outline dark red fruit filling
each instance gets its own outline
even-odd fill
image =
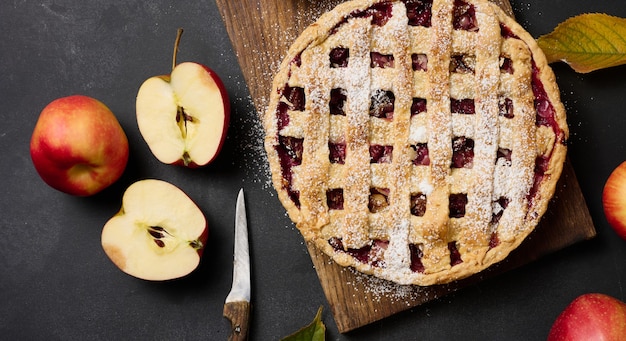
[[[370,264],[373,266],[383,266],[383,264],[378,257],[382,250],[386,250],[389,242],[382,240],[373,240],[371,244],[358,249],[349,248],[345,251],[341,238],[333,237],[328,240],[329,245],[331,245],[335,251],[347,253],[356,259],[360,262],[366,264]]]
[[[298,111],[303,111],[305,108],[305,97],[304,88],[298,87],[291,87],[285,83],[285,86],[280,90],[282,95],[283,100],[278,104],[277,109],[277,115],[278,127],[279,131],[288,125],[290,120],[288,113],[289,110]]]
[[[551,126],[551,121],[553,117],[550,112],[551,108],[550,109],[551,104],[548,100],[538,97],[540,98],[535,98],[535,105],[537,116],[536,123],[538,126],[542,125],[547,126]]]
[[[286,84],[282,91],[283,96],[287,102],[286,104],[288,105],[290,110],[299,111],[303,111],[305,108],[305,97],[304,88],[300,87],[291,87]]]
[[[497,233],[495,232],[493,232],[490,237],[489,245],[489,249],[492,249],[496,247],[500,244],[500,241]]]
[[[499,148],[497,152],[497,156],[496,163],[498,162],[498,159],[504,159],[508,165],[510,165],[511,159],[512,150],[504,148]]]
[[[393,146],[384,145],[370,145],[369,149],[370,157],[370,163],[392,163]]]
[[[455,0],[454,4],[453,21],[453,28],[457,30],[478,31],[477,21],[476,19],[474,6],[463,1],[459,0]]]
[[[427,100],[423,98],[413,98],[411,108],[410,110],[411,116],[416,115],[420,113],[428,111],[427,110]]]
[[[346,144],[344,143],[329,143],[329,159],[331,163],[341,164],[345,164],[346,150]]]
[[[333,189],[327,190],[326,194],[327,198],[327,203],[329,210],[343,210],[343,205],[344,201],[343,190],[342,188],[335,188],[337,189]]]
[[[426,211],[427,205],[427,198],[425,194],[421,193],[414,193],[416,194],[411,194],[410,207],[410,211],[412,215],[420,217],[424,215]]]
[[[534,102],[537,116],[536,121],[536,125],[539,126],[544,125],[552,128],[556,136],[560,136],[559,128],[555,118],[555,110],[550,101],[543,85],[540,79],[540,72],[533,59],[532,68],[532,87],[535,99]]]
[[[419,165],[426,166],[430,165],[429,152],[428,147],[426,143],[420,143],[418,144],[410,146],[416,151],[416,156],[414,160],[413,158],[413,164],[415,165]]]
[[[377,213],[385,208],[389,205],[388,200],[389,193],[389,189],[385,188],[371,188],[370,191],[369,201],[368,208],[371,213]]]
[[[519,39],[519,37],[512,32],[511,29],[501,23],[500,26],[501,32],[501,36],[506,39],[508,38]]]
[[[340,88],[331,89],[331,93],[329,105],[329,110],[331,115],[340,115],[345,116],[344,106],[347,98],[347,94],[345,90]]]
[[[509,119],[514,117],[514,114],[513,101],[509,98],[500,97],[499,100],[498,104],[499,110],[499,115]]]
[[[545,156],[540,156],[535,159],[534,178],[533,184],[528,194],[529,206],[537,193],[541,183],[549,166],[550,157]]]
[[[278,148],[279,156],[281,156],[281,162],[284,161],[285,165],[290,168],[294,166],[300,165],[302,161],[303,143],[303,139],[299,138],[284,136],[279,136],[279,143],[277,147]]]
[[[534,101],[536,112],[536,125],[550,127],[555,134],[557,143],[565,144],[565,134],[560,128],[556,120],[556,112],[540,79],[540,72],[534,60],[532,62],[532,88],[535,99]],[[549,166],[551,155],[544,155],[536,158],[535,165],[535,171],[533,184],[528,195],[528,204],[532,205],[532,200],[538,192],[541,183]]]
[[[371,17],[371,21],[372,25],[381,26],[385,25],[391,17],[392,13],[392,3],[383,2],[375,5],[367,9],[354,11],[347,16],[340,22],[336,26],[331,29],[330,34],[336,33],[342,25],[346,23],[349,19],[356,18],[366,18]]]
[[[463,55],[455,55],[451,56],[450,65],[449,69],[451,72],[469,74],[473,74],[475,70],[475,56]]]
[[[462,136],[453,138],[452,143],[453,156],[452,157],[452,168],[472,168],[473,164],[474,150],[474,140]]]
[[[329,54],[330,68],[342,68],[348,66],[349,56],[349,49],[342,47],[333,48]]]
[[[368,245],[362,248],[358,249],[354,249],[350,248],[346,250],[344,248],[341,239],[334,237],[328,241],[331,246],[337,251],[344,252],[349,254],[360,262],[363,263],[368,263],[369,259],[369,253],[371,249],[371,245]]]
[[[290,121],[288,113],[289,107],[289,105],[284,102],[279,102],[278,106],[277,107],[277,114],[276,112],[278,124],[278,129],[279,131],[283,129],[284,127],[288,126]]]
[[[278,144],[275,148],[279,157],[283,179],[283,186],[287,191],[291,199],[298,208],[300,207],[299,196],[299,192],[292,190],[291,186],[292,182],[292,167],[300,165],[302,161],[303,143],[303,139],[299,138],[280,136],[279,134],[278,139]]]
[[[514,73],[513,64],[512,60],[510,58],[504,57],[500,57],[501,63],[500,68],[501,72],[505,73],[512,74]]]
[[[448,244],[448,248],[450,252],[450,266],[454,266],[463,262],[463,261],[457,247],[456,242],[449,242]]]
[[[497,205],[499,206],[499,209],[493,211],[491,223],[493,224],[497,224],[502,216],[510,201],[508,198],[504,197],[500,197],[494,204],[494,206]]]
[[[453,193],[455,194],[450,194],[449,199],[449,218],[462,218],[465,214],[465,208],[468,203],[467,194],[463,193]]]
[[[474,99],[456,99],[452,98],[450,99],[451,111],[452,113],[463,114],[475,114],[475,106]]]
[[[300,52],[292,59],[291,64],[293,64],[298,67],[302,66],[301,65],[301,52]],[[288,75],[291,76],[291,73]]]
[[[393,68],[394,66],[394,56],[392,55],[386,55],[376,52],[371,52],[370,55],[370,61],[371,59],[370,66],[372,68],[378,67],[381,68]]]
[[[432,0],[402,0],[405,4],[407,10],[408,24],[411,26],[418,26],[429,27],[431,26],[432,8]]]
[[[379,89],[374,92],[371,98],[371,102],[369,112],[370,116],[381,118],[392,119],[393,115],[395,100],[395,96],[393,92]]]
[[[411,263],[410,267],[411,271],[420,273],[424,273],[425,269],[425,268],[422,262],[423,253],[419,246],[415,244],[409,244],[409,248],[411,256]]]
[[[363,18],[372,17],[372,22],[371,20],[372,25],[380,26],[384,26],[391,17],[392,13],[392,4],[383,2],[375,5],[365,10],[357,11],[353,12],[349,17],[359,18]]]
[[[428,56],[425,54],[413,54],[411,55],[412,63],[412,70],[417,71],[427,71],[428,60]]]

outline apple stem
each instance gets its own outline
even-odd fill
[[[199,240],[194,240],[189,242],[189,245],[196,250],[200,250],[204,247],[203,243]]]
[[[183,33],[183,28],[178,28],[177,33],[176,39],[175,40],[173,53],[172,62],[172,71],[173,71],[176,65],[176,61],[181,37]]]

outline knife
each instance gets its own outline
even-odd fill
[[[226,298],[224,306],[223,315],[231,322],[231,333],[229,339],[235,341],[248,339],[248,331],[250,310],[251,286],[250,273],[249,250],[247,225],[244,195],[243,188],[238,193],[236,208],[235,222],[234,262],[233,273],[233,281],[231,290]]]

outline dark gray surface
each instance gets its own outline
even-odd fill
[[[575,297],[586,292],[602,292],[625,300],[623,285],[626,280],[626,243],[618,238],[606,223],[601,204],[602,187],[611,170],[626,159],[624,136],[626,128],[626,67],[619,67],[581,76],[560,63],[554,67],[568,113],[571,132],[570,156],[599,234],[596,239],[572,246],[522,268],[472,286],[438,300],[343,335],[339,334],[300,235],[288,220],[270,185],[261,147],[261,132],[241,73],[220,16],[213,1],[114,1],[107,4],[93,1],[1,1],[0,5],[0,150],[3,159],[0,170],[0,339],[92,340],[131,339],[170,340],[225,340],[229,324],[222,318],[222,304],[231,284],[234,208],[238,188],[246,188],[253,272],[253,304],[251,333],[253,340],[274,340],[291,333],[310,321],[321,304],[325,307],[323,318],[329,340],[419,339],[424,340],[469,339],[544,340],[557,314]],[[131,183],[142,178],[159,178],[176,184],[197,202],[209,220],[210,238],[200,269],[185,279],[164,283],[145,282],[123,274],[109,261],[100,247],[101,226],[119,209],[122,192]],[[191,170],[160,164],[152,155],[137,130],[134,107],[135,96],[141,83],[150,76],[168,72],[176,28],[185,27],[178,61],[196,61],[210,66],[220,74],[230,95],[233,111],[227,142],[217,161],[204,169]],[[69,196],[49,188],[38,178],[29,156],[30,135],[41,109],[53,99],[77,93],[99,98],[113,110],[128,135],[131,151],[129,166],[119,183],[89,199]],[[585,12],[603,12],[626,17],[626,5],[620,1],[512,1],[520,23],[536,37],[549,31],[568,17]]]

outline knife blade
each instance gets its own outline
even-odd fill
[[[233,279],[231,290],[226,298],[224,306],[223,315],[231,322],[231,332],[229,340],[247,340],[248,336],[248,331],[250,311],[251,287],[247,219],[246,214],[243,187],[239,192],[236,205],[234,254]]]

